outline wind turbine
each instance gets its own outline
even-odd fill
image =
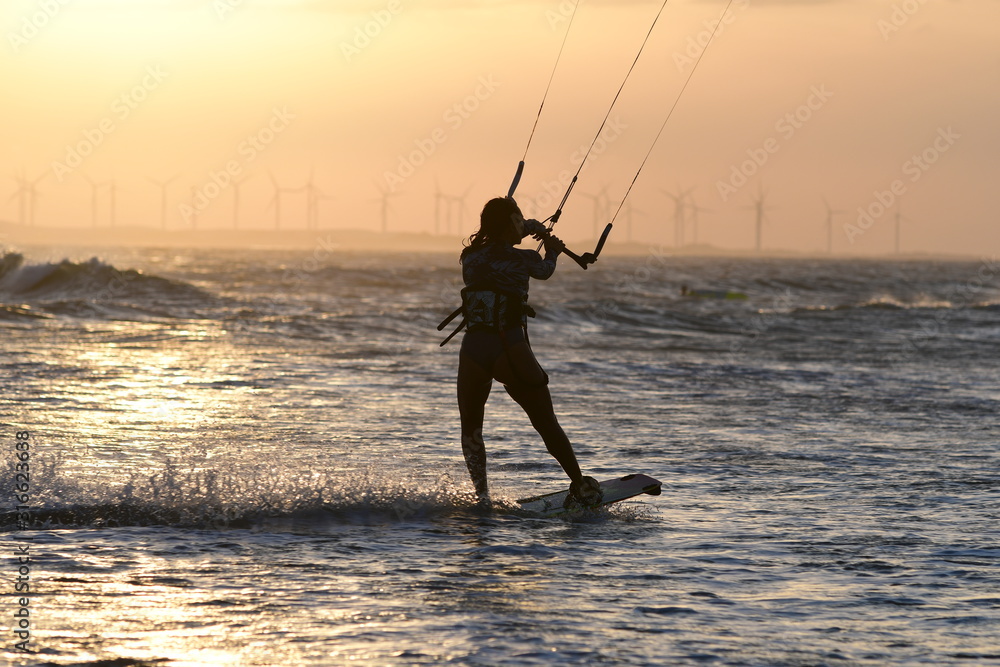
[[[823,197],[824,205],[827,211],[826,223],[827,235],[827,254],[832,255],[833,231],[833,220],[835,215],[846,214],[848,211],[840,210],[835,210],[831,208],[825,197]]]
[[[45,174],[43,174],[27,184],[28,190],[28,198],[30,205],[30,210],[29,223],[33,228],[35,225],[35,215],[37,207],[37,199],[39,195],[37,188],[37,184],[44,178]]]
[[[376,181],[376,186],[382,196],[372,201],[381,202],[381,233],[386,234],[388,230],[388,215],[390,207],[389,202],[390,198],[399,194],[389,190]]]
[[[456,196],[448,197],[448,215],[447,213],[448,232],[451,233],[452,210],[457,208],[456,219],[456,230],[460,230],[462,226],[461,220],[462,215],[469,212],[466,202],[468,196],[475,184],[468,186],[461,196]]]
[[[160,181],[147,177],[147,180],[161,188],[161,229],[166,229],[167,207],[167,187],[178,178],[180,174],[176,174],[170,178],[164,181]]]
[[[675,247],[680,249],[684,244],[686,214],[686,208],[685,203],[687,198],[694,189],[682,190],[678,185],[676,194],[666,190],[661,190],[662,193],[674,200],[674,213],[673,218],[675,225]]]
[[[320,211],[319,204],[321,200],[333,201],[337,198],[329,195],[328,195],[317,187],[314,192],[315,193],[314,216],[314,229],[318,231],[319,227]]]
[[[442,193],[441,198],[444,202],[444,229],[446,234],[451,234],[455,215],[455,206],[459,204],[459,197]],[[460,226],[460,221],[457,225]]]
[[[593,200],[593,228],[594,238],[598,238],[601,224],[610,218],[610,207],[611,203],[607,196],[608,185],[604,185],[595,196],[587,193],[579,193],[584,197]]]
[[[113,229],[116,225],[117,209],[117,201],[116,197],[117,193],[117,181],[113,175],[109,184],[110,194],[109,192],[110,205],[110,225]]]
[[[233,199],[233,221],[234,229],[239,229],[240,191],[240,187],[251,177],[247,176],[239,179],[234,178],[231,184],[234,196]]]
[[[320,188],[315,185],[314,178],[314,168],[311,167],[307,183],[304,187],[307,197],[307,229],[318,229],[319,221],[319,202],[323,199],[335,199],[325,194]]]
[[[688,191],[689,193],[688,198],[690,202],[690,209],[692,213],[693,244],[698,245],[698,233],[699,213],[704,212],[712,212],[712,210],[710,209],[698,206],[693,194],[689,194],[696,188],[692,188]]]
[[[763,191],[762,186],[758,185],[758,194],[754,201],[754,205],[750,207],[743,207],[747,209],[755,211],[755,249],[758,254],[761,252],[762,242],[762,229],[763,223],[766,217],[766,213],[767,208],[765,202],[767,193]]]
[[[274,187],[275,194],[272,200],[268,205],[269,208],[273,203],[275,210],[275,229],[280,229],[281,215],[281,193],[290,191],[289,189],[280,187],[273,173],[269,170],[268,175]]]
[[[441,202],[444,201],[447,203],[447,196],[442,193],[437,176],[435,174],[434,181],[435,188],[434,195],[434,227],[435,235],[440,235],[441,211]]]
[[[626,239],[627,243],[631,243],[633,239],[633,214],[636,212],[642,213],[643,211],[634,208],[631,201],[624,202],[626,227]]]
[[[23,167],[14,178],[18,185],[18,191],[12,195],[10,199],[18,198],[19,214],[19,223],[22,225],[29,224],[34,227],[35,221],[35,213],[37,205],[37,199],[39,196],[37,185],[47,174],[44,172],[34,180],[29,180],[26,176]]]
[[[91,187],[91,216],[92,228],[96,229],[98,218],[98,201],[99,189],[108,183],[100,183],[96,182],[87,175],[81,172],[81,176],[88,182]]]

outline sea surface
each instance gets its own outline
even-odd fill
[[[603,479],[640,471],[663,481],[663,493],[568,518],[546,519],[519,512],[514,499],[563,488],[567,481],[515,404],[497,386],[487,407],[486,436],[493,508],[476,508],[461,454],[455,392],[458,340],[441,349],[436,324],[458,305],[459,267],[455,254],[352,254],[320,245],[305,251],[122,250],[68,255],[35,248],[0,256],[0,517],[3,525],[1,663],[13,665],[765,665],[1000,665],[1000,265],[994,257],[977,261],[691,258],[653,247],[643,257],[604,257],[586,272],[563,258],[553,279],[532,287],[531,341],[549,374],[557,412],[587,473]],[[683,297],[681,287],[746,294],[746,299]],[[28,654],[16,651],[18,611],[27,608]],[[26,608],[14,587],[19,576],[31,586]]]

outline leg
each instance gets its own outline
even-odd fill
[[[461,424],[461,440],[464,457],[477,494],[482,499],[488,496],[485,446],[482,434],[485,404],[490,393],[493,378],[466,354],[462,353],[460,357],[457,387]]]
[[[559,463],[571,480],[570,491],[565,503],[567,507],[582,507],[595,506],[601,501],[602,495],[599,483],[592,477],[583,476],[571,444],[557,420],[548,388],[548,376],[538,363],[526,339],[509,344],[505,354],[495,365],[494,374],[497,379],[503,381],[508,394],[526,411],[532,424],[542,437],[548,451]]]
[[[504,385],[507,392],[527,413],[533,426],[541,436],[550,455],[554,457],[572,481],[577,481],[582,478],[582,473],[569,439],[559,424],[555,415],[548,386],[529,387]]]

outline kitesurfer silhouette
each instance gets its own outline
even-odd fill
[[[489,502],[485,445],[482,432],[485,407],[494,379],[502,383],[506,391],[525,411],[544,442],[548,451],[558,462],[571,480],[568,502],[586,505],[601,501],[601,491],[597,480],[583,475],[570,442],[557,420],[548,386],[548,376],[536,360],[527,338],[526,317],[535,315],[527,303],[529,278],[546,280],[555,272],[557,256],[566,248],[562,241],[548,233],[544,225],[534,220],[525,220],[515,201],[509,197],[490,199],[482,210],[479,229],[469,237],[460,259],[465,287],[462,291],[463,311],[467,327],[461,346],[457,388],[461,421],[462,449],[477,495],[481,502]],[[534,250],[514,248],[529,234],[544,241],[545,257]]]

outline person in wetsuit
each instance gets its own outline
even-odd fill
[[[548,386],[548,377],[535,358],[526,335],[527,301],[529,278],[547,280],[555,270],[557,257],[566,246],[537,221],[525,219],[513,198],[496,198],[487,202],[482,212],[479,230],[470,236],[460,258],[465,286],[462,292],[464,313],[468,327],[461,345],[457,386],[461,423],[462,450],[478,497],[484,502],[488,500],[485,445],[482,432],[485,407],[494,379],[502,383],[506,391],[525,411],[544,442],[548,451],[558,462],[571,480],[569,503],[588,504],[599,502],[602,493],[595,478],[583,476],[570,441],[556,419]],[[544,239],[545,257],[533,250],[513,247],[530,234]]]

